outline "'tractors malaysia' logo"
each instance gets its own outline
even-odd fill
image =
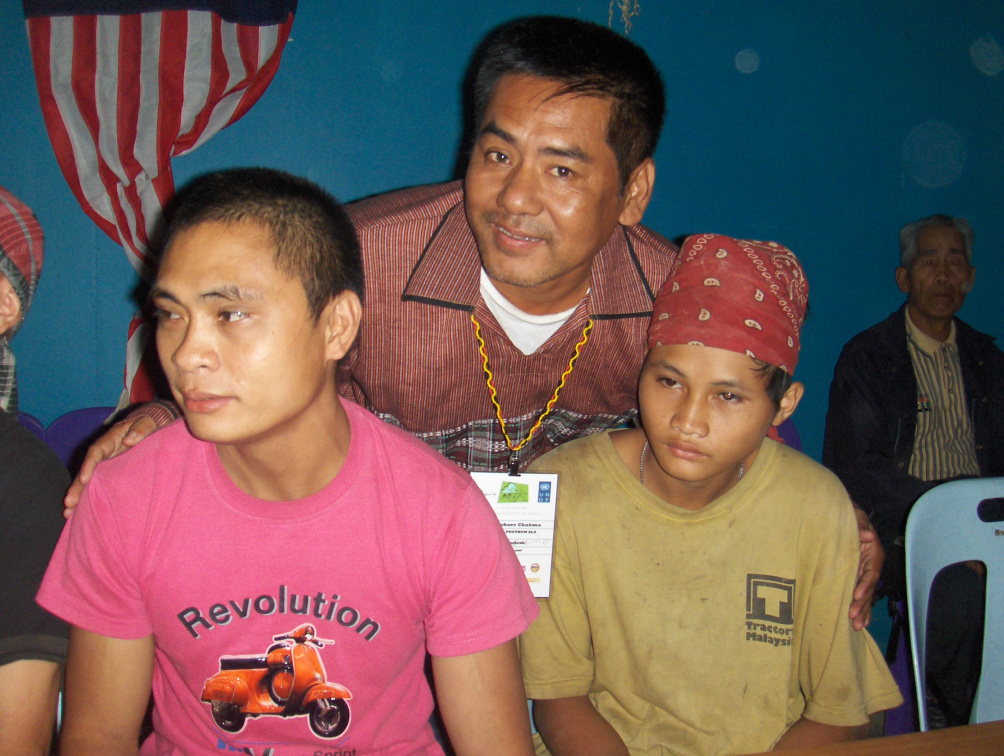
[[[790,646],[793,628],[793,614],[796,580],[760,574],[748,574],[746,594],[746,640],[781,647]]]

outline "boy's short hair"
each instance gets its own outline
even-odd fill
[[[491,31],[475,53],[475,68],[472,92],[474,108],[475,128],[479,128],[493,91],[500,78],[508,74],[552,79],[563,84],[556,94],[576,94],[610,99],[611,105],[607,141],[616,156],[622,190],[635,167],[655,153],[664,118],[665,108],[664,84],[657,68],[642,48],[621,35],[605,27],[573,18],[554,16],[536,16],[513,20]]]
[[[307,180],[278,170],[265,168],[236,168],[208,174],[198,179],[178,194],[163,240],[162,249],[166,253],[175,237],[181,232],[203,223],[214,222],[226,224],[249,222],[267,229],[274,244],[273,259],[277,268],[303,285],[311,314],[316,322],[330,299],[347,290],[354,292],[362,299],[364,284],[360,247],[354,226],[340,203],[323,189]]]

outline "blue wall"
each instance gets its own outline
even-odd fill
[[[648,50],[667,79],[669,113],[658,154],[657,192],[645,221],[668,237],[703,230],[782,241],[806,263],[812,294],[799,374],[808,394],[796,418],[809,453],[819,457],[829,378],[843,342],[897,307],[902,300],[892,277],[897,261],[896,231],[903,223],[937,211],[968,216],[976,232],[977,283],[961,314],[978,329],[999,332],[1004,232],[1004,3],[909,0],[798,3],[643,1],[630,36]],[[461,129],[460,82],[474,44],[489,28],[514,16],[537,12],[563,13],[606,24],[608,0],[493,2],[370,0],[362,4],[302,1],[280,69],[268,92],[247,116],[194,153],[174,161],[178,184],[209,169],[255,162],[306,175],[347,200],[406,185],[444,180],[451,177]],[[0,112],[0,182],[36,210],[47,236],[47,259],[38,298],[15,343],[24,409],[48,421],[73,407],[115,403],[121,387],[125,336],[135,279],[122,251],[84,216],[57,169],[38,107],[19,2],[0,4],[0,45],[5,99]]]

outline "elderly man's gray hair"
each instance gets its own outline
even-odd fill
[[[899,232],[900,254],[900,263],[903,268],[909,269],[917,253],[916,242],[921,232],[930,227],[944,227],[953,228],[959,232],[963,238],[967,262],[972,265],[972,247],[974,239],[974,232],[964,217],[953,217],[942,214],[936,214],[903,226]]]

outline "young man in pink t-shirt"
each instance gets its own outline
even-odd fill
[[[37,600],[72,624],[61,754],[134,754],[152,687],[154,733],[142,746],[142,754],[194,754],[233,750],[275,754],[441,754],[428,720],[434,704],[423,670],[426,649],[431,655],[438,705],[457,754],[532,753],[528,721],[514,641],[538,612],[514,555],[487,502],[467,475],[410,436],[337,399],[334,368],[356,336],[361,314],[362,272],[355,232],[339,204],[310,182],[265,169],[239,169],[207,176],[182,195],[166,234],[162,261],[153,290],[160,360],[185,419],[98,468],[54,555]]]

